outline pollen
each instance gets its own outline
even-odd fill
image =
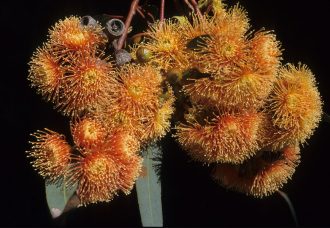
[[[92,85],[96,82],[97,82],[98,74],[99,72],[95,69],[89,69],[83,73],[82,76],[82,80],[83,84],[87,86]]]
[[[143,87],[140,87],[136,85],[130,85],[132,86],[128,86],[128,94],[135,99],[139,99],[143,93]]]
[[[36,139],[36,141],[31,141],[32,147],[30,151],[27,151],[29,157],[33,158],[32,166],[37,170],[39,174],[45,178],[46,182],[51,183],[56,183],[62,180],[62,179],[66,173],[70,160],[71,147],[64,138],[64,136],[57,133],[48,129],[44,129],[46,130],[36,132],[32,134]]]

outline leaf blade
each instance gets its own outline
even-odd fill
[[[76,191],[76,187],[74,186],[70,188],[65,188],[67,187],[63,184],[60,185],[56,184],[47,184],[46,182],[45,186],[46,192],[46,198],[49,209],[53,218],[54,219],[60,216],[63,212],[66,205],[68,201]]]
[[[161,198],[161,183],[157,175],[156,166],[159,165],[159,160],[158,163],[155,159],[157,154],[160,154],[161,150],[160,148],[154,145],[150,145],[146,150],[143,157],[144,157],[143,165],[146,169],[146,175],[139,177],[136,183],[136,187],[139,207],[140,211],[142,225],[145,227],[162,227],[163,225],[162,205]]]

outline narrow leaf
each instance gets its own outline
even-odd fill
[[[46,191],[46,197],[48,205],[50,211],[52,216],[54,219],[58,217],[63,213],[64,209],[67,204],[68,200],[71,198],[74,193],[76,189],[76,187],[67,188],[65,185],[61,184],[62,185],[54,184],[47,184],[45,185]]]
[[[205,47],[207,44],[207,39],[210,39],[210,35],[206,34],[199,36],[194,38],[187,43],[187,48],[197,52],[200,52],[202,47]]]
[[[142,154],[144,158],[143,165],[144,169],[143,171],[143,175],[139,177],[136,183],[136,187],[141,219],[143,227],[162,227],[163,225],[162,205],[161,198],[161,183],[157,175],[157,168],[159,168],[160,162],[156,160],[161,153],[161,148],[155,145],[150,145]]]

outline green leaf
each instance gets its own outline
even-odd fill
[[[153,144],[148,146],[142,153],[144,159],[143,163],[144,169],[144,175],[140,176],[136,183],[136,187],[139,207],[140,211],[141,219],[143,227],[162,227],[163,225],[162,205],[161,196],[161,183],[157,175],[159,166],[161,163],[157,159],[161,153],[161,148],[158,146]]]
[[[207,40],[211,38],[211,36],[207,34],[205,34],[194,38],[188,42],[186,46],[187,46],[188,49],[198,52],[200,52],[202,48],[203,47],[207,46]]]
[[[60,184],[47,184],[46,182],[45,186],[46,190],[46,197],[48,205],[50,211],[52,216],[54,219],[58,217],[63,213],[64,209],[67,204],[68,201],[72,196],[75,192],[76,188],[76,186],[70,187],[72,188],[67,188],[64,184],[58,185]]]

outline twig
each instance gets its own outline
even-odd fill
[[[142,13],[142,9],[139,5],[136,9],[136,10],[140,15],[141,17],[145,19],[145,16],[143,12]]]
[[[121,15],[108,15],[109,18],[122,19],[125,17]]]
[[[160,15],[160,21],[162,24],[164,20],[164,16],[165,4],[165,0],[161,0]]]
[[[194,11],[194,7],[190,4],[189,0],[184,0],[184,1],[191,10]]]
[[[148,11],[147,10],[147,15],[151,18],[154,23],[155,19],[153,15],[153,14]]]
[[[142,7],[147,3],[143,3],[145,4],[141,7],[138,7],[143,11],[144,15],[149,16],[153,23],[154,22],[156,21],[154,16],[150,11],[149,9],[148,11],[148,7]],[[146,21],[149,22],[149,20]],[[148,2],[147,0],[146,2]]]
[[[131,37],[129,38],[133,39],[139,36],[147,36],[148,34],[144,32],[140,33],[138,33],[134,35]]]
[[[130,26],[132,19],[136,11],[137,5],[138,7],[139,0],[132,0],[131,7],[130,5],[130,10],[127,17],[125,21],[125,28],[124,32],[120,38],[119,38],[118,42],[117,47],[116,49],[118,50],[122,49],[123,46],[127,36],[129,26]]]
[[[298,222],[294,207],[293,206],[293,205],[290,199],[287,195],[287,194],[282,191],[278,190],[277,191],[284,199],[289,207],[290,211],[296,226],[298,227]]]
[[[212,9],[212,5],[210,5],[212,4],[208,5],[206,11],[205,10],[204,14],[208,14]]]
[[[202,16],[202,14],[200,10],[196,1],[197,0],[190,0],[190,1],[194,8],[195,13],[199,16]]]

